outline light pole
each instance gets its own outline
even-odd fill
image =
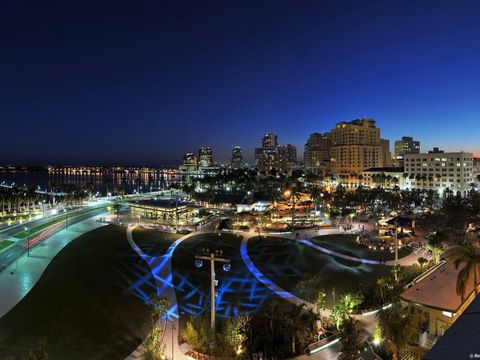
[[[68,213],[66,209],[64,209],[65,215],[66,213],[65,224],[65,230],[68,230]]]
[[[175,352],[174,345],[174,332],[175,328],[174,323],[174,319],[172,316],[172,336],[171,334],[172,340],[172,360],[174,360],[174,350]]]
[[[27,233],[27,257],[30,257],[30,242],[29,229],[26,227],[24,228]]]
[[[231,267],[230,262],[232,260],[222,257],[224,251],[220,250],[216,250],[213,252],[209,249],[204,249],[204,255],[195,255],[195,265],[200,268],[203,264],[203,260],[210,261],[210,269],[211,291],[211,331],[213,340],[212,347],[215,342],[215,298],[217,294],[215,290],[216,281],[215,280],[215,262],[219,262],[223,263],[223,271],[229,271]]]
[[[395,277],[395,281],[398,281],[398,216],[397,219],[395,221],[395,259],[395,269],[394,273]]]
[[[176,190],[176,202],[175,209],[176,219],[175,217],[176,225],[176,231],[178,234],[178,222],[179,218],[178,211],[178,190]]]

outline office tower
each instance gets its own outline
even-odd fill
[[[232,149],[231,166],[234,168],[239,168],[243,166],[243,156],[241,147],[237,146],[236,146]]]
[[[180,167],[180,170],[185,171],[193,171],[197,170],[197,167],[198,165],[196,156],[192,153],[186,153],[183,157],[182,163]]]
[[[279,155],[284,157],[286,161],[287,164],[292,166],[296,164],[297,162],[297,150],[295,146],[291,144],[286,144],[288,145],[279,146],[278,149],[278,153]]]
[[[380,166],[383,167],[393,167],[393,161],[390,149],[390,141],[386,139],[380,139],[381,146],[382,150],[381,158],[381,162]]]
[[[312,133],[304,146],[304,162],[306,170],[312,172],[316,174],[326,175],[328,173],[330,166],[330,160],[331,140],[330,133]]]
[[[199,167],[208,167],[213,165],[213,153],[211,148],[209,147],[201,147],[198,152],[199,154]]]
[[[396,166],[403,167],[404,165],[404,155],[409,154],[416,154],[420,153],[420,141],[414,141],[412,137],[403,136],[401,140],[395,141],[394,148],[394,155]]]

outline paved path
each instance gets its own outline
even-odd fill
[[[286,300],[297,305],[303,304],[308,309],[316,310],[316,306],[309,302],[300,298],[280,287],[258,269],[253,263],[248,254],[248,243],[249,239],[258,235],[258,233],[249,232],[244,234],[240,250],[242,258],[246,266],[257,279],[268,288],[277,295]],[[328,347],[311,355],[304,355],[294,358],[298,360],[309,359],[315,360],[326,359],[337,359],[341,348],[340,343],[336,343]],[[365,339],[372,334],[377,322],[375,311],[365,315],[352,315],[354,319],[358,320],[362,329],[362,334]],[[314,230],[310,230],[307,232],[302,232],[299,236],[304,236],[307,234],[314,236],[318,236],[330,234],[344,233],[344,231],[333,228]],[[269,236],[295,238],[296,234],[269,234]],[[330,316],[331,312],[328,308],[322,311],[322,316],[326,317]],[[303,243],[309,240],[298,240]],[[336,254],[342,257],[347,255]],[[378,264],[378,260],[373,262]],[[357,258],[359,260],[366,260]]]
[[[52,259],[70,242],[85,233],[104,225],[95,220],[100,216],[96,216],[82,221],[70,226],[68,230],[63,229],[55,233],[44,240],[38,245],[31,250],[29,258],[26,253],[18,258],[18,260],[12,263],[4,270],[0,272],[0,318],[14,307],[18,302],[24,298],[37,282]]]
[[[150,256],[144,253],[137,245],[134,241],[132,234],[133,229],[138,226],[137,224],[127,227],[127,238],[131,246],[138,255],[147,263],[150,268],[156,284],[158,296],[166,298],[170,300],[170,308],[167,313],[167,319],[165,327],[161,318],[159,324],[164,330],[164,343],[166,347],[167,358],[172,359],[174,354],[174,359],[186,359],[185,352],[190,349],[186,343],[179,347],[178,338],[179,321],[178,306],[172,276],[171,259],[176,248],[181,242],[190,237],[203,233],[204,232],[193,232],[178,239],[169,247],[165,255],[156,257]],[[126,360],[132,360],[141,359],[143,344],[141,344]]]

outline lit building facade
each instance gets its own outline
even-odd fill
[[[371,119],[357,119],[350,122],[339,122],[331,132],[331,168],[334,175],[343,178],[347,178],[353,176],[357,176],[362,173],[365,169],[379,167],[383,166],[383,153],[380,135],[380,129],[375,126],[375,121]]]
[[[392,189],[398,186],[398,187],[403,189],[405,186],[404,168],[388,167],[383,167],[381,168],[372,168],[364,170],[362,174],[361,184],[370,188],[379,187],[390,189]]]
[[[258,173],[269,173],[274,170],[281,172],[285,172],[287,168],[287,163],[285,158],[277,153],[274,152],[261,154],[257,157],[256,165]]]
[[[209,167],[213,165],[213,152],[211,148],[209,147],[201,147],[198,152],[199,154],[198,159],[198,163],[199,167]]]
[[[394,156],[397,166],[404,166],[404,156],[407,154],[420,154],[420,142],[415,140],[411,137],[404,136],[401,140],[395,141],[394,148]]]
[[[243,155],[242,150],[240,146],[235,146],[232,150],[231,166],[234,168],[239,168],[243,167],[244,164],[243,159]]]
[[[180,168],[181,171],[192,172],[196,171],[198,167],[198,164],[196,156],[192,153],[186,153],[183,158]]]
[[[406,154],[404,170],[406,179],[406,187],[412,189],[412,188],[438,191],[440,195],[444,194],[447,188],[455,194],[459,194],[464,197],[470,188],[470,186],[474,181],[473,170],[473,154],[465,152],[452,152],[446,153],[434,147],[433,151],[427,153],[413,154]]]
[[[283,157],[285,158],[286,163],[290,166],[294,166],[297,162],[297,150],[295,146],[291,144],[287,144],[278,147],[278,154]]]
[[[330,133],[312,133],[304,146],[304,161],[305,169],[316,174],[325,175],[329,172],[330,168],[330,162],[331,138]]]
[[[190,225],[199,221],[201,207],[199,206],[183,202],[178,202],[167,200],[140,200],[138,201],[130,202],[130,207],[132,216],[147,219],[163,224],[174,225],[178,223],[180,225]]]
[[[257,171],[260,173],[268,173],[274,170],[281,172],[285,172],[287,168],[287,162],[286,157],[279,154],[278,138],[276,134],[272,133],[267,133],[262,139],[262,147],[258,148],[255,148],[255,159]],[[295,156],[296,154],[296,148],[295,150]]]
[[[393,167],[393,160],[390,149],[390,141],[386,139],[380,139],[380,143],[382,148],[381,159],[381,166],[384,167]]]

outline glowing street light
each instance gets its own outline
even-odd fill
[[[27,256],[30,257],[30,238],[29,231],[28,227],[25,227],[24,229],[27,233]]]
[[[215,343],[215,311],[216,313],[215,304],[215,297],[217,296],[217,292],[215,290],[215,286],[218,285],[218,281],[215,280],[215,267],[214,269],[215,262],[219,262],[223,263],[223,270],[226,272],[230,271],[231,268],[230,259],[224,258],[222,256],[224,251],[220,250],[216,250],[213,252],[209,249],[203,249],[204,255],[195,255],[195,265],[197,268],[201,268],[203,264],[203,260],[210,261],[211,288],[211,330],[213,341]]]

